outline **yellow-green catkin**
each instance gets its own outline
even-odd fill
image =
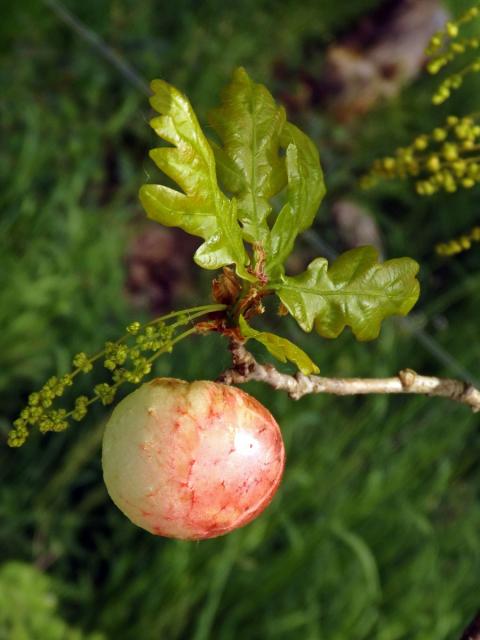
[[[433,36],[426,52],[430,59],[427,65],[427,71],[434,76],[457,60],[461,60],[468,54],[477,50],[480,46],[480,39],[476,37],[464,37],[462,31],[466,24],[480,17],[480,5],[476,4],[470,8],[462,15],[458,19],[447,22],[444,28]],[[468,74],[480,72],[480,57],[474,57],[447,77],[440,83],[432,98],[433,104],[439,105],[445,102],[453,92],[462,86],[464,79]]]
[[[375,161],[369,173],[361,179],[362,188],[369,188],[375,185],[379,179],[402,179],[413,178],[418,195],[430,196],[440,191],[452,193],[461,188],[470,189],[480,181],[480,125],[474,117],[460,118],[452,115],[448,117],[443,125],[426,134],[418,135],[410,145],[398,149],[390,156]]]
[[[404,179],[413,178],[416,190],[419,195],[430,196],[442,190],[452,194],[460,188],[470,189],[480,182],[480,127],[477,122],[479,114],[472,114],[462,118],[452,115],[447,119],[444,125],[436,128],[429,134],[420,134],[409,146],[400,148],[389,156],[375,161],[367,174],[361,178],[360,184],[363,189],[375,186],[379,179]],[[458,18],[447,22],[444,28],[433,36],[425,53],[430,57],[427,68],[431,74],[436,74],[455,61],[480,48],[480,37],[471,37],[465,34],[463,30],[466,25],[480,17],[480,2],[477,2]],[[441,104],[449,98],[452,92],[460,87],[468,74],[480,72],[480,56],[470,57],[468,63],[456,70],[443,80],[433,96],[432,100],[435,105]]]
[[[61,377],[51,377],[39,391],[30,394],[27,405],[14,422],[8,437],[8,444],[12,447],[19,447],[25,442],[31,428],[36,427],[43,433],[50,431],[62,431],[69,426],[69,418],[80,422],[87,414],[89,405],[97,401],[107,405],[113,402],[118,387],[125,382],[140,383],[151,370],[153,360],[159,352],[171,351],[171,342],[176,328],[187,323],[189,319],[188,314],[175,317],[175,322],[168,324],[160,320],[143,327],[137,321],[127,327],[127,334],[116,342],[107,342],[103,351],[91,357],[82,351],[73,357],[73,371]],[[67,388],[72,386],[75,377],[83,373],[88,373],[93,369],[95,362],[103,359],[104,368],[111,372],[112,382],[96,384],[92,397],[82,395],[73,400],[73,409],[57,408],[53,404],[63,396]]]
[[[50,431],[62,431],[69,426],[69,418],[79,422],[87,415],[89,405],[98,401],[105,405],[111,404],[114,400],[118,387],[126,382],[138,384],[150,373],[154,361],[160,354],[172,352],[173,345],[196,331],[193,320],[210,313],[225,310],[226,304],[209,304],[180,311],[175,311],[154,320],[142,326],[139,322],[133,322],[126,329],[126,334],[115,342],[107,342],[103,350],[92,357],[82,351],[73,357],[73,370],[63,376],[50,378],[40,390],[30,394],[27,405],[14,422],[8,437],[8,444],[12,447],[22,447],[28,436],[31,428],[36,427],[43,433]],[[103,360],[103,367],[110,373],[111,381],[96,384],[91,397],[82,395],[73,400],[73,409],[55,408],[54,403],[64,395],[65,390],[73,384],[75,378],[82,373],[89,373],[93,368],[95,363]],[[191,323],[191,328],[176,335],[177,329]]]
[[[473,243],[480,243],[480,227],[476,226],[467,233],[444,243],[441,243],[436,246],[436,251],[438,255],[448,257],[456,255],[470,249]]]

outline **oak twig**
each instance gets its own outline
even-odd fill
[[[231,340],[230,345],[233,366],[222,374],[218,380],[227,384],[239,384],[251,381],[263,382],[278,390],[286,391],[292,399],[296,400],[307,394],[317,394],[324,393],[336,395],[383,394],[416,394],[443,397],[469,406],[474,412],[480,412],[480,390],[471,385],[459,380],[420,375],[410,369],[401,370],[396,376],[387,378],[335,378],[312,375],[306,376],[300,373],[293,375],[282,373],[270,364],[259,364],[241,341]]]

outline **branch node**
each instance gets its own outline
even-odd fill
[[[294,390],[288,392],[288,395],[292,400],[297,401],[304,395],[298,388]]]
[[[397,374],[404,388],[408,389],[413,386],[416,380],[417,376],[416,372],[409,368],[402,370]]]
[[[312,392],[313,386],[311,378],[310,378],[299,371],[295,373],[294,377],[296,384],[289,392],[290,397],[295,400],[299,400],[302,396]]]

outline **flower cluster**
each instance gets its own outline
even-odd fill
[[[406,178],[413,177],[418,195],[432,195],[441,190],[453,193],[460,187],[469,189],[480,181],[480,126],[474,117],[459,118],[451,115],[442,127],[435,128],[431,133],[418,136],[409,146],[397,149],[394,155],[375,161],[369,173],[361,179],[362,188],[369,188],[375,185],[378,179]]]
[[[9,442],[10,446],[21,446],[24,442],[28,435],[29,427],[36,425],[41,432],[52,431],[60,431],[66,428],[66,411],[62,409],[58,410],[51,408],[55,400],[63,395],[65,389],[73,384],[73,378],[72,374],[67,374],[60,378],[55,376],[51,377],[39,391],[30,394],[27,405],[21,412],[18,418],[14,421],[12,430],[9,435]]]
[[[83,352],[77,354],[73,359],[73,370],[62,377],[51,377],[39,391],[30,394],[27,405],[14,422],[8,438],[8,444],[13,447],[19,447],[24,443],[32,427],[36,427],[43,433],[50,431],[62,431],[69,426],[69,417],[78,422],[87,415],[89,406],[98,400],[104,405],[111,404],[120,385],[126,382],[138,384],[150,373],[153,362],[160,354],[171,351],[174,343],[196,329],[190,329],[179,336],[175,336],[176,330],[196,318],[212,311],[224,309],[224,305],[208,305],[181,312],[175,312],[142,326],[138,321],[128,326],[125,335],[115,342],[107,342],[103,350],[92,357]],[[103,367],[111,374],[111,381],[98,384],[94,387],[92,397],[81,395],[74,400],[72,409],[54,407],[54,403],[63,396],[68,387],[72,386],[75,378],[79,375],[91,372],[96,362],[103,360]]]
[[[437,253],[442,256],[452,256],[467,250],[471,248],[472,243],[476,242],[480,243],[480,227],[476,226],[467,233],[460,236],[447,242],[438,244],[436,248]]]
[[[480,45],[480,39],[476,37],[460,37],[463,27],[468,23],[480,16],[480,7],[475,4],[456,20],[447,22],[444,29],[433,36],[426,52],[431,58],[427,66],[428,71],[433,75],[437,74],[448,65],[455,61],[464,54],[478,49]],[[442,81],[432,99],[433,103],[437,105],[441,104],[449,98],[452,92],[461,86],[466,75],[480,72],[480,58],[476,58]]]

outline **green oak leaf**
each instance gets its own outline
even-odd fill
[[[304,375],[317,374],[321,371],[305,352],[296,345],[284,338],[269,332],[264,332],[258,331],[249,326],[243,316],[239,316],[239,325],[242,335],[248,339],[253,339],[259,342],[266,347],[270,354],[280,361],[285,363],[287,360],[295,364]]]
[[[150,84],[154,95],[150,99],[151,106],[162,115],[149,122],[157,135],[171,145],[151,150],[150,155],[158,167],[183,190],[179,191],[162,185],[144,185],[140,191],[140,200],[149,217],[166,226],[176,226],[193,235],[199,236],[205,240],[193,257],[198,265],[207,269],[214,269],[234,263],[240,276],[249,280],[255,279],[246,270],[248,257],[243,244],[242,231],[237,218],[236,201],[228,199],[218,186],[214,154],[210,145],[203,133],[193,110],[187,98],[173,86],[161,80],[155,80]]]
[[[285,110],[277,106],[272,96],[263,85],[254,83],[242,67],[235,70],[231,83],[222,92],[221,106],[209,113],[209,122],[218,135],[222,143],[222,147],[212,143],[216,158],[219,177],[226,190],[238,198],[238,212],[243,228],[244,237],[250,242],[258,242],[265,243],[269,230],[267,219],[272,210],[270,198],[282,190],[286,183],[285,162],[280,153],[280,139],[285,122]]]
[[[343,254],[329,267],[326,259],[318,258],[313,261],[304,273],[294,277],[282,276],[281,281],[274,285],[278,295],[290,313],[305,331],[311,331],[314,324],[318,334],[328,338],[336,338],[349,325],[358,340],[370,340],[378,337],[383,319],[394,314],[406,315],[415,304],[419,296],[419,283],[415,277],[419,269],[418,263],[409,258],[391,259],[382,264],[378,262],[378,252],[374,247],[366,246],[353,249]]]
[[[288,181],[288,188],[287,201],[276,219],[271,232],[266,269],[267,273],[274,278],[278,271],[283,271],[283,265],[293,248],[297,235],[309,228],[312,224],[319,206],[326,192],[324,179],[317,148],[305,134],[292,124],[287,123],[282,133],[282,144],[286,149],[286,162]]]

